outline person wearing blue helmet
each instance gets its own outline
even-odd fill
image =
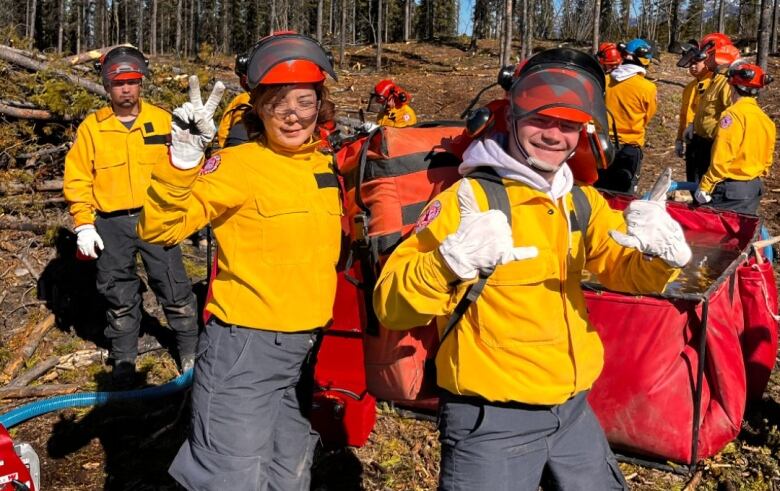
[[[655,84],[645,78],[647,69],[653,56],[651,44],[644,39],[636,38],[625,44],[623,63],[608,75],[605,102],[613,123],[610,127],[613,138],[618,140],[620,145],[612,165],[600,173],[599,180],[595,183],[595,187],[621,192],[634,192],[638,181],[643,155],[642,148],[645,142],[645,131],[656,110],[656,100],[657,90]]]

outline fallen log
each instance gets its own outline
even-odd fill
[[[0,59],[19,66],[35,71],[49,70],[59,75],[93,93],[103,97],[107,95],[105,89],[99,84],[92,81],[62,70],[52,68],[49,62],[40,62],[20,54],[8,46],[0,45]]]
[[[77,392],[80,387],[76,384],[53,384],[49,385],[44,385],[29,387],[10,387],[0,388],[0,399],[10,399],[29,398],[46,397],[58,395],[71,394]]]
[[[17,373],[25,361],[31,357],[44,337],[55,324],[55,315],[50,313],[45,319],[25,330],[15,337],[25,342],[22,348],[15,351],[14,355],[5,366],[0,374],[0,383],[8,383]]]
[[[6,386],[7,388],[16,387],[24,387],[38,378],[42,376],[50,370],[58,365],[63,357],[55,355],[45,360],[38,363],[29,370],[20,375],[14,379]]]
[[[63,190],[63,179],[54,179],[45,181],[28,184],[23,184],[16,182],[0,183],[0,195],[22,194],[29,191],[44,192],[58,192]]]
[[[27,119],[45,121],[55,120],[60,121],[73,121],[72,117],[68,115],[56,115],[48,110],[15,107],[0,103],[0,113],[9,116],[21,119]]]
[[[9,230],[25,231],[43,235],[51,227],[56,226],[43,223],[13,221],[0,219],[0,229]]]
[[[102,55],[115,48],[122,46],[132,47],[132,44],[125,43],[92,50],[65,58],[68,64],[73,65],[77,65],[98,60]]]
[[[14,157],[17,159],[24,159],[39,158],[45,156],[59,153],[70,149],[72,143],[65,143],[58,146],[44,148],[35,152],[26,153],[22,154],[18,154]],[[60,183],[63,181],[59,181]]]

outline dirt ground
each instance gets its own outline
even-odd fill
[[[15,336],[53,311],[57,316],[57,327],[48,334],[24,369],[58,354],[65,361],[33,384],[77,384],[84,391],[111,389],[109,372],[100,358],[107,346],[101,334],[101,305],[94,289],[94,264],[72,261],[75,244],[70,222],[63,205],[38,192],[2,201],[2,219],[47,223],[47,234],[0,229],[0,318],[0,367],[10,360],[23,341]],[[101,407],[57,411],[24,423],[11,430],[15,441],[29,441],[41,456],[42,490],[179,490],[165,470],[186,436],[189,407],[184,393],[158,400]],[[483,44],[475,55],[466,53],[466,42],[456,40],[432,44],[393,44],[385,46],[385,71],[378,73],[367,67],[373,63],[374,51],[368,47],[350,48],[347,69],[339,71],[339,81],[330,85],[341,114],[353,116],[366,104],[371,87],[381,78],[392,77],[414,95],[413,104],[420,121],[455,119],[480,89],[496,80],[497,45]],[[312,490],[434,490],[438,473],[438,440],[432,418],[411,418],[385,404],[380,404],[376,429],[365,447],[318,451],[314,467]],[[740,437],[716,456],[705,461],[693,477],[634,465],[620,464],[632,490],[780,490],[780,375],[775,371],[763,401],[748,408]],[[673,146],[680,98],[688,73],[675,67],[676,55],[664,55],[660,63],[652,65],[650,76],[658,86],[659,112],[649,126],[640,190],[647,189],[655,177],[665,166],[672,166],[675,178],[684,178],[684,162],[674,156]],[[162,384],[178,373],[165,347],[170,347],[170,337],[159,317],[160,313],[151,293],[145,292],[144,353],[139,364],[147,385]],[[761,212],[772,235],[780,233],[780,183],[776,169],[768,179]],[[185,261],[198,293],[204,289],[205,254],[185,243]],[[775,121],[780,115],[778,88],[772,86],[759,102]],[[215,70],[215,75],[236,84],[226,57]],[[1,413],[31,400],[2,400]],[[496,87],[481,98],[484,103],[502,94]],[[770,58],[770,72],[778,78],[778,58]]]

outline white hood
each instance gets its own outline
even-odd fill
[[[463,154],[463,160],[459,167],[459,173],[464,176],[476,168],[487,166],[493,168],[501,177],[523,183],[534,189],[544,192],[554,201],[570,192],[573,185],[573,174],[565,162],[554,175],[551,183],[527,165],[516,160],[505,151],[501,141],[491,138],[474,140]],[[497,135],[498,139],[504,135]]]
[[[637,65],[629,64],[621,64],[611,72],[610,71],[610,75],[615,81],[620,82],[624,80],[628,79],[638,74],[646,75],[646,69]]]

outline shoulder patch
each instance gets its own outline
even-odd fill
[[[403,115],[404,122],[405,121],[409,121],[411,118],[409,114],[407,113]]]
[[[204,175],[209,174],[217,170],[221,162],[221,155],[217,154],[208,159],[204,164],[200,171],[199,175]]]
[[[419,217],[416,223],[414,228],[414,232],[417,233],[424,229],[440,214],[441,210],[441,202],[438,200],[434,200],[422,213]]]
[[[720,123],[720,128],[721,128],[725,129],[730,127],[733,123],[733,119],[730,115],[726,115],[721,118]]]

